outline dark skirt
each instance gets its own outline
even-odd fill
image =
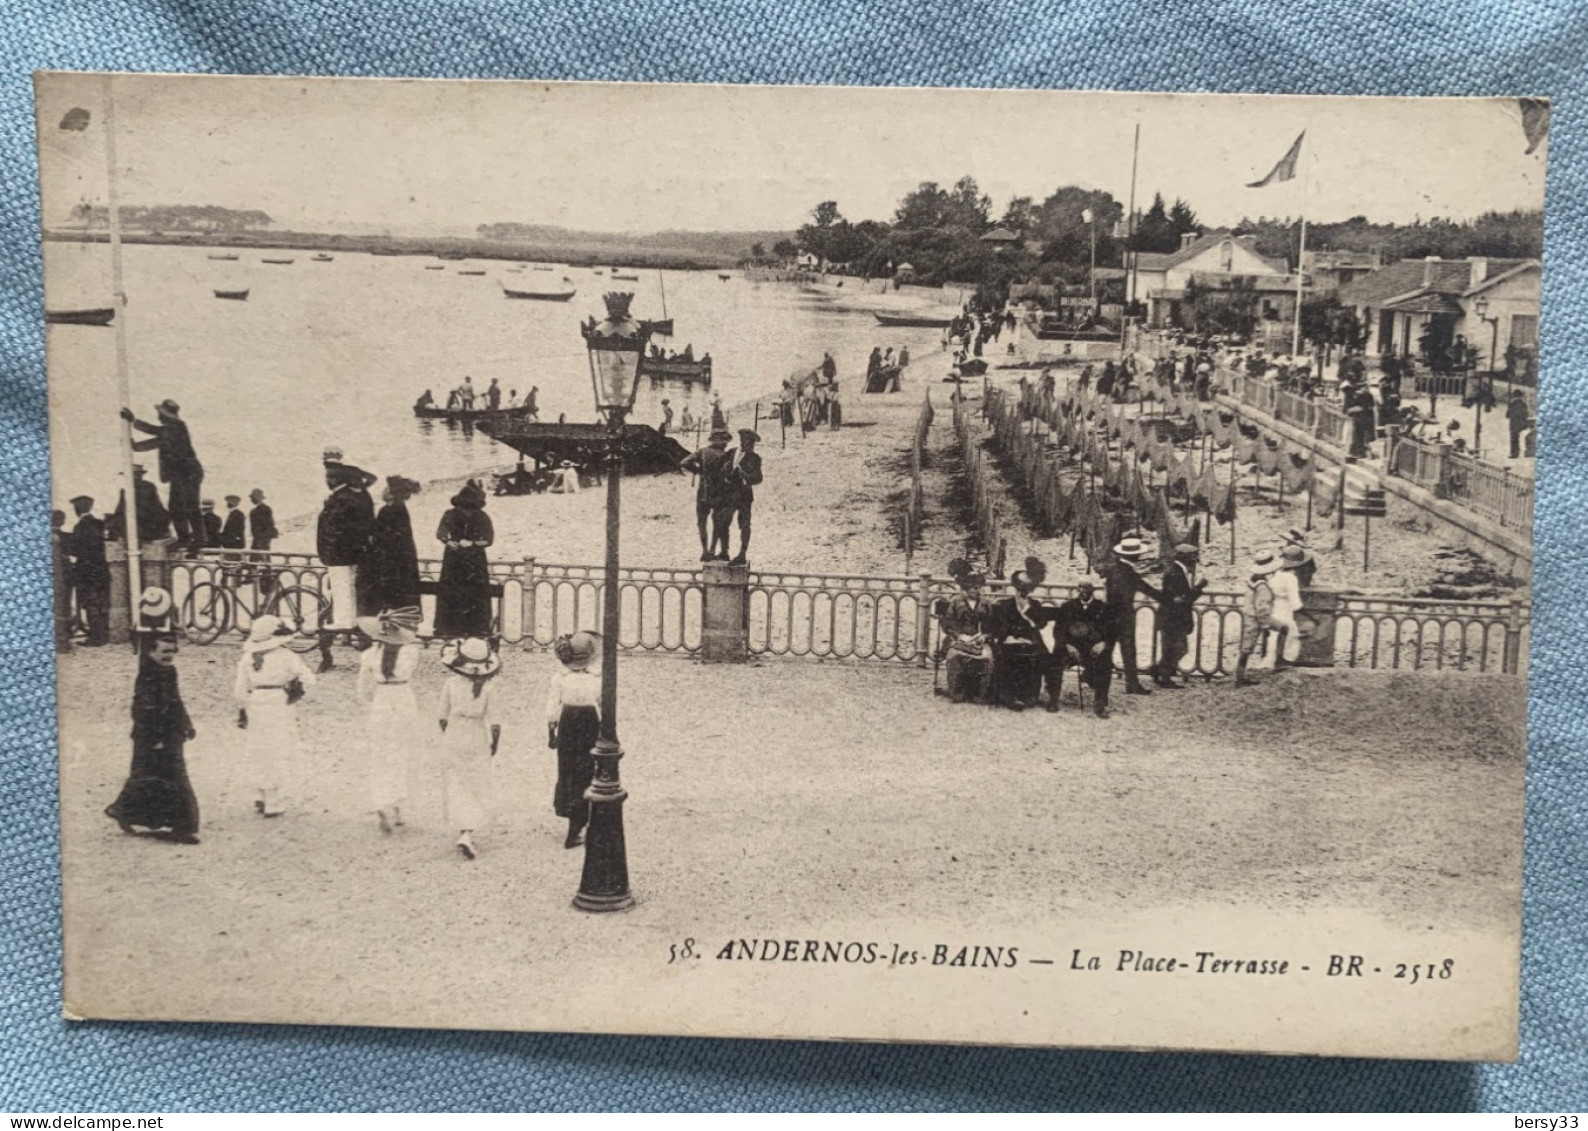
[[[433,633],[438,637],[488,637],[491,633],[493,614],[490,577],[485,547],[470,547],[461,549],[446,549],[438,585]]]
[[[593,778],[594,764],[591,750],[599,736],[599,714],[595,707],[566,705],[562,710],[557,731],[558,774],[554,796],[554,810],[557,816],[572,819],[582,825],[588,820],[588,804],[583,797]]]
[[[106,815],[120,823],[153,829],[168,828],[176,835],[196,835],[199,828],[199,805],[186,771],[182,744],[176,743],[161,749],[135,749],[130,775],[118,797],[105,811]]]

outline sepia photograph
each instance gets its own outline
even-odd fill
[[[35,76],[49,404],[66,1017],[1192,1050],[1503,1062],[1517,1056],[1524,794],[1548,101],[1532,98],[1403,98],[51,73]]]

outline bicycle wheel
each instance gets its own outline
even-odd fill
[[[203,582],[193,587],[184,599],[181,610],[181,627],[187,639],[198,645],[208,645],[231,627],[232,618],[231,595],[226,589],[209,582]]]
[[[286,644],[291,650],[302,653],[311,651],[318,646],[318,636],[321,628],[329,622],[329,601],[318,591],[300,586],[294,586],[276,591],[268,605],[268,612],[293,629],[293,635]]]

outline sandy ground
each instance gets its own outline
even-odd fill
[[[415,769],[409,827],[382,837],[365,803],[364,729],[346,667],[325,676],[302,707],[306,754],[299,803],[278,821],[256,817],[242,739],[228,699],[236,648],[186,649],[178,664],[198,733],[187,759],[203,809],[202,844],[190,848],[125,836],[99,811],[117,792],[128,761],[125,708],[134,662],[119,648],[62,657],[61,696],[69,704],[61,763],[69,995],[73,1008],[96,1015],[340,1020],[401,1024],[605,1026],[644,1031],[644,1012],[610,1016],[570,1006],[585,979],[663,977],[670,944],[809,931],[830,922],[909,939],[912,925],[931,924],[983,943],[1014,936],[1054,948],[1077,921],[1145,918],[1210,934],[1357,916],[1392,935],[1473,936],[1502,951],[1514,945],[1520,894],[1523,700],[1519,684],[1445,676],[1289,672],[1247,692],[1218,686],[1120,701],[1111,721],[1077,711],[1011,713],[933,698],[930,672],[897,665],[784,662],[714,668],[675,658],[623,658],[621,676],[628,855],[638,907],[617,921],[570,911],[582,853],[565,851],[550,802],[555,772],[540,711],[549,660],[510,653],[494,823],[476,836],[481,858],[462,860],[442,811],[433,742]],[[416,679],[423,715],[435,703],[440,669],[428,654]],[[788,1031],[783,1015],[763,1017],[763,1031]]]

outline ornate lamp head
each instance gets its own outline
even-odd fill
[[[640,358],[651,333],[649,325],[635,320],[630,312],[633,293],[609,292],[602,297],[608,316],[600,323],[592,319],[581,326],[589,354],[595,399],[598,410],[605,415],[626,414],[632,407],[637,391]]]

